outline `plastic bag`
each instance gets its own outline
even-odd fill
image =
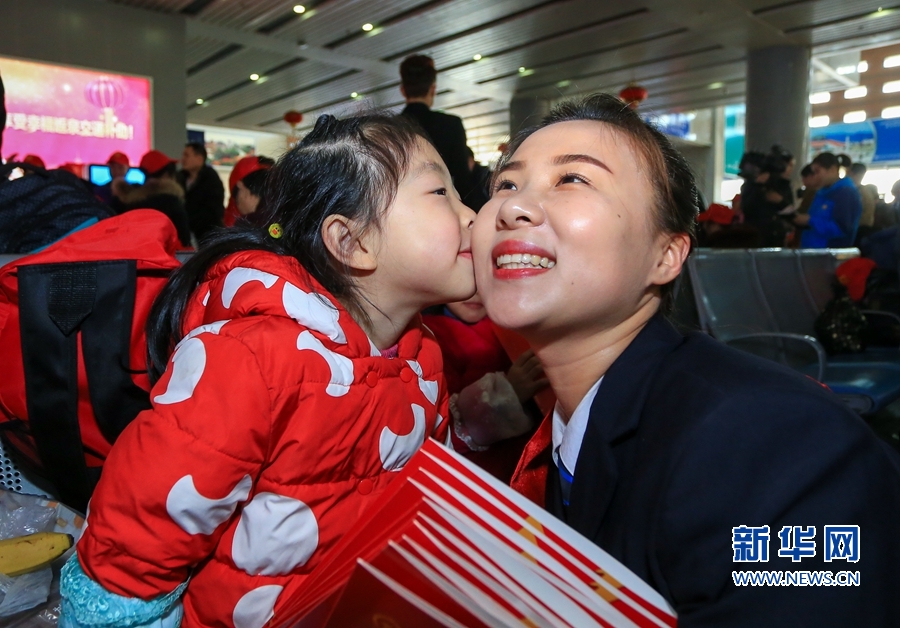
[[[0,499],[0,540],[38,533],[54,531],[58,516],[56,509],[28,502],[29,498],[11,493],[4,493]],[[48,600],[52,578],[52,569],[48,567],[38,571],[11,577],[0,574],[0,617],[5,617],[32,608]]]
[[[502,372],[485,374],[481,379],[463,389],[456,399],[459,417],[470,437],[478,444],[487,445],[525,433],[532,427],[533,421],[524,410],[512,386]]]

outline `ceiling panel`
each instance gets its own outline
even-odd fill
[[[644,106],[659,111],[738,101],[744,96],[747,51],[758,45],[806,45],[820,52],[900,42],[900,5],[869,0],[640,0],[634,3],[590,0],[259,0],[105,0],[134,8],[187,16],[189,36],[185,56],[188,120],[195,123],[286,131],[281,115],[290,108],[305,114],[302,130],[310,127],[319,113],[346,113],[374,107],[401,107],[398,64],[404,56],[416,52],[432,55],[439,70],[437,106],[462,117],[474,150],[492,149],[507,135],[508,101],[515,93],[555,100],[601,90],[616,93],[629,82],[641,83],[651,92]],[[303,43],[312,46],[313,59],[303,60],[294,54]],[[298,1],[308,8],[302,15],[291,10]],[[211,35],[202,25],[224,28]],[[364,23],[374,24],[371,33],[361,30]],[[286,46],[275,51],[263,41]],[[248,79],[252,72],[264,77],[255,82]]]

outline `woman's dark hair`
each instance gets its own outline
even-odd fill
[[[690,236],[692,245],[696,242],[696,219],[699,213],[699,194],[692,171],[686,161],[664,134],[646,122],[634,111],[616,97],[608,94],[594,94],[580,101],[572,101],[560,104],[538,124],[517,133],[500,159],[494,172],[499,172],[523,142],[536,131],[556,123],[583,120],[602,122],[611,125],[626,137],[637,152],[654,191],[655,203],[653,219],[659,232],[675,234],[684,233]],[[670,313],[674,305],[674,281],[661,287],[660,293],[662,298],[660,309],[663,313]]]
[[[843,168],[848,169],[852,166],[852,161],[847,155],[841,154],[837,156],[829,152],[824,152],[819,154],[813,159],[812,163],[818,165],[822,168],[827,170],[833,168],[845,167]]]
[[[808,177],[813,175],[812,164],[808,164],[804,166],[800,172],[801,177]]]
[[[394,196],[423,137],[404,117],[370,114],[341,120],[329,115],[321,115],[312,131],[268,171],[262,201],[264,220],[257,225],[239,221],[233,228],[219,230],[204,240],[202,248],[174,273],[153,304],[147,323],[148,363],[151,382],[159,380],[174,347],[183,337],[183,315],[191,295],[214,263],[231,254],[251,250],[266,251],[295,258],[325,290],[345,305],[356,318],[368,322],[361,309],[362,298],[346,266],[330,254],[323,240],[322,227],[326,217],[337,214],[356,222],[362,230],[380,227],[380,219],[393,202]],[[274,223],[281,225],[283,234],[279,240],[268,236],[268,226]]]
[[[261,169],[250,173],[241,180],[244,185],[253,196],[262,197],[266,181],[269,171],[268,169]]]

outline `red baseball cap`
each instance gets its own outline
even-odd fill
[[[121,152],[114,152],[108,159],[106,163],[109,165],[114,163],[126,166],[130,166],[129,158],[125,154]]]
[[[712,221],[724,225],[729,225],[733,222],[735,215],[735,211],[725,205],[714,203],[705,211],[700,213],[697,218],[698,222]]]
[[[29,154],[23,158],[22,162],[30,165],[42,168],[46,168],[45,162],[37,155]]]
[[[162,152],[157,150],[151,150],[142,157],[139,165],[140,169],[147,175],[151,175],[160,171],[169,165],[178,161],[169,157]]]

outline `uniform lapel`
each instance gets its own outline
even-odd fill
[[[634,434],[638,426],[640,418],[655,372],[667,354],[684,339],[663,317],[658,315],[650,321],[607,371],[591,406],[588,423],[576,465],[567,520],[569,525],[591,540],[595,539],[615,493],[620,471],[617,465],[614,448],[616,444]]]

